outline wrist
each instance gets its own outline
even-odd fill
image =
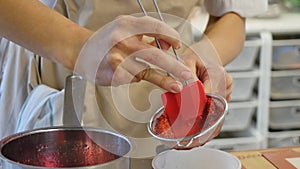
[[[85,43],[90,37],[93,33],[93,32],[83,27],[78,26],[71,37],[71,38],[68,39],[67,48],[63,51],[65,52],[64,55],[66,57],[60,57],[58,58],[64,58],[58,62],[62,63],[67,69],[73,70],[77,61],[78,56],[81,50]]]

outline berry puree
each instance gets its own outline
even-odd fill
[[[224,107],[222,103],[218,100],[212,97],[207,97],[207,101],[204,109],[202,113],[195,118],[191,119],[184,119],[186,120],[179,119],[176,124],[176,121],[171,123],[165,111],[160,117],[159,116],[156,120],[153,131],[157,135],[164,138],[181,138],[193,135],[200,133],[208,128],[214,124],[223,115],[224,111]],[[177,116],[180,117],[182,116]]]

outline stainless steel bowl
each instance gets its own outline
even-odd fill
[[[35,169],[48,168],[74,168],[97,169],[119,168],[130,169],[130,161],[129,157],[126,157],[130,151],[132,146],[129,140],[124,136],[114,132],[95,128],[67,127],[58,127],[56,128],[46,128],[23,132],[7,137],[0,142],[0,151],[1,149],[0,157],[2,160],[2,169],[10,168]]]
[[[180,138],[175,138],[165,137],[165,135],[156,133],[154,128],[157,123],[158,118],[162,116],[164,113],[164,107],[160,108],[152,117],[149,124],[148,125],[148,130],[151,135],[159,140],[165,145],[172,148],[179,149],[188,149],[199,146],[203,145],[217,135],[220,131],[223,125],[225,117],[228,111],[228,106],[227,101],[223,98],[219,96],[210,94],[207,94],[207,97],[212,100],[212,104],[213,108],[209,111],[206,118],[204,120],[206,121],[202,121],[200,122],[204,124],[201,130],[195,134]]]

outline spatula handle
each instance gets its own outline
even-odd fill
[[[159,8],[156,0],[153,0],[153,3],[158,14],[161,21],[165,23],[166,23]],[[140,7],[145,16],[148,16],[147,12],[144,7],[141,1],[142,0],[137,0]],[[175,48],[173,46],[172,49],[177,61],[181,61],[177,52]],[[155,40],[155,41],[159,49],[162,49],[160,44],[158,40],[157,39],[156,37]],[[185,85],[189,84],[188,83],[188,81],[184,81]],[[167,75],[170,76],[170,75],[167,71]]]
[[[82,114],[84,103],[84,98],[85,92],[86,80],[81,77],[82,76],[75,75],[71,75],[66,78],[65,87],[64,105],[63,112],[64,110],[63,117],[63,124],[66,126],[81,126],[81,122]]]

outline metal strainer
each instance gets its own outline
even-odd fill
[[[161,125],[163,120],[165,120],[164,107],[160,108],[152,117],[148,126],[148,130],[151,135],[161,141],[165,145],[177,149],[188,149],[199,146],[203,145],[217,135],[221,129],[224,122],[224,118],[228,111],[228,106],[227,101],[223,98],[217,95],[207,94],[208,100],[204,111],[204,115],[199,121],[195,120],[191,122],[191,125],[183,124],[178,124],[187,127],[183,128],[187,134],[185,137],[177,138],[174,135],[173,127],[167,123],[162,123],[165,125]],[[198,131],[190,135],[188,135],[189,132],[195,124],[199,126]],[[160,127],[164,127],[164,130],[160,130]]]

